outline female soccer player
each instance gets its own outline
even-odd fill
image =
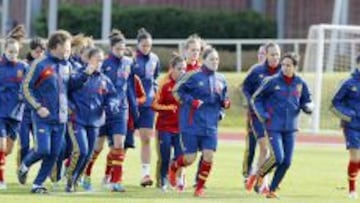
[[[95,71],[91,74],[89,79],[81,88],[71,92],[69,98],[72,103],[70,119],[68,129],[72,145],[71,164],[68,170],[66,190],[68,192],[72,192],[76,189],[74,187],[80,175],[84,169],[94,150],[100,127],[105,123],[105,112],[108,117],[119,113],[118,104],[119,102],[117,93],[114,86],[109,78],[99,71],[104,57],[103,52],[97,48],[91,48],[88,52],[88,64],[85,68],[95,69]]]
[[[28,69],[28,65],[26,63],[19,61],[18,56],[21,45],[20,41],[25,35],[24,27],[21,24],[13,29],[5,40],[5,51],[0,61],[0,102],[1,100],[0,109],[0,189],[6,189],[5,179],[4,177],[6,156],[10,154],[12,151],[14,143],[19,133],[20,123],[23,116],[24,105],[22,93],[22,84],[26,73]]]
[[[331,109],[334,114],[341,119],[341,124],[345,138],[346,142],[346,147],[349,151],[348,176],[349,194],[349,198],[357,199],[358,197],[356,190],[356,180],[358,172],[360,168],[360,120],[357,118],[360,118],[360,105],[359,107],[360,96],[359,92],[360,88],[360,84],[359,80],[360,76],[360,55],[357,58],[357,67],[348,79],[342,82],[340,86],[332,99],[332,104]]]
[[[295,73],[298,63],[297,55],[291,54],[285,54],[281,60],[281,72],[264,80],[262,84],[254,94],[251,101],[253,109],[259,119],[263,124],[267,134],[268,140],[270,144],[270,156],[261,166],[257,172],[257,181],[255,186],[255,190],[262,185],[263,177],[274,168],[276,169],[266,198],[277,198],[276,190],[284,177],[291,163],[293,153],[298,122],[298,117],[301,110],[308,114],[312,113],[313,108],[308,87],[305,81]]]
[[[177,158],[171,165],[169,175],[169,180],[173,185],[176,181],[176,172],[182,167],[188,166],[194,162],[196,158],[197,151],[201,150],[203,157],[198,174],[198,178],[194,195],[197,196],[203,196],[204,192],[204,185],[210,172],[213,161],[213,156],[217,146],[217,128],[222,108],[228,109],[230,106],[230,101],[227,94],[227,85],[224,76],[216,72],[218,68],[219,62],[218,52],[213,48],[207,48],[203,54],[203,64],[200,71],[193,71],[181,78],[173,90],[175,98],[181,103],[180,108],[179,122],[180,132],[180,137],[185,155]]]
[[[259,87],[266,77],[273,75],[279,72],[281,68],[280,62],[280,58],[281,52],[280,47],[276,44],[271,42],[262,47],[259,48],[258,59],[263,59],[263,61],[260,61],[251,68],[243,83],[242,87],[242,91],[246,98],[249,105],[248,120],[251,133],[246,137],[247,141],[245,145],[245,149],[243,165],[243,174],[246,180],[246,184],[245,184],[247,191],[251,191],[256,179],[256,173],[257,169],[263,164],[267,157],[269,152],[266,138],[265,137],[265,130],[262,124],[256,116],[250,104],[252,96]],[[260,145],[259,146],[259,153],[257,165],[256,167],[252,168],[252,164],[255,153],[256,144]],[[267,177],[266,175],[263,185],[258,192],[261,193],[268,193],[268,188]],[[265,51],[265,59],[263,57]]]
[[[30,133],[32,130],[31,111],[31,107],[25,103],[25,107],[23,117],[20,128],[19,139],[20,147],[17,160],[19,165],[22,162],[23,156],[24,158],[29,151],[30,147]],[[31,65],[33,61],[43,56],[45,52],[46,46],[46,44],[45,39],[39,38],[41,37],[35,37],[37,38],[33,38],[30,42],[30,50],[26,56],[26,61],[30,67],[31,69]]]
[[[186,72],[194,71],[199,70],[200,66],[201,68],[199,57],[200,59],[202,40],[198,35],[194,34],[194,35],[189,36],[187,40],[185,41],[184,50],[184,56],[186,60],[187,65],[186,70]]]
[[[109,36],[110,41],[111,51],[108,57],[101,66],[101,71],[107,76],[108,76],[114,85],[118,95],[119,105],[119,112],[115,115],[106,115],[106,122],[100,131],[100,136],[108,136],[109,138],[111,150],[108,155],[108,158],[112,166],[108,168],[109,177],[105,177],[104,183],[110,181],[111,191],[122,192],[126,191],[122,184],[122,174],[123,162],[125,158],[124,146],[128,117],[128,101],[127,97],[128,79],[133,76],[131,69],[133,62],[131,58],[124,56],[124,53],[126,49],[126,41],[124,36],[121,31],[114,29]],[[97,157],[101,150],[104,142],[104,137],[99,140],[91,162],[89,163],[85,178],[85,188],[90,189],[87,185],[91,186],[88,172],[92,172],[89,167],[92,167],[93,163]]]
[[[181,57],[175,54],[170,60],[170,66],[169,71],[164,77],[161,81],[159,86],[159,90],[156,94],[154,99],[152,103],[152,107],[158,114],[156,123],[157,137],[158,158],[157,165],[157,181],[160,182],[156,185],[160,185],[162,190],[166,191],[168,187],[168,180],[167,176],[170,162],[171,158],[171,148],[173,148],[174,154],[175,159],[182,155],[180,143],[178,121],[178,110],[179,104],[172,95],[172,91],[179,77],[185,72],[186,66],[185,60]],[[184,187],[183,183],[176,184],[179,191],[183,191]],[[182,177],[178,178],[181,180]]]
[[[151,186],[153,183],[150,174],[151,149],[150,144],[151,137],[153,133],[154,116],[154,112],[151,108],[151,104],[156,92],[157,86],[156,79],[158,78],[160,70],[160,62],[158,56],[151,51],[152,45],[152,37],[150,33],[143,28],[138,31],[137,40],[137,50],[135,59],[135,63],[133,67],[134,74],[138,76],[141,80],[145,90],[146,94],[146,102],[142,105],[139,106],[139,114],[138,125],[141,142],[141,151],[142,173],[142,178],[140,184],[142,187]]]

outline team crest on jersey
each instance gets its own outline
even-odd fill
[[[24,75],[22,70],[17,70],[17,78],[22,78]]]
[[[110,71],[111,70],[111,66],[107,66],[105,69],[105,71]]]
[[[275,88],[275,90],[280,90],[280,86],[278,85],[276,85]]]
[[[351,91],[357,92],[355,91],[357,91],[357,87],[355,86],[354,85],[351,89]]]
[[[100,84],[100,88],[99,86],[98,93],[100,94],[104,94],[106,91],[106,83],[107,85],[106,81],[101,81]]]
[[[204,86],[204,82],[203,81],[199,81],[198,84],[200,86]]]
[[[260,78],[264,78],[264,75],[262,74],[259,75]]]
[[[302,84],[297,84],[296,88],[298,93],[300,94],[302,92],[303,86]]]

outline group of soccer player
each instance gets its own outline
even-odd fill
[[[230,108],[230,100],[227,94],[227,85],[224,76],[218,73],[219,59],[218,52],[196,35],[192,35],[185,41],[182,55],[174,54],[169,62],[169,69],[158,84],[157,80],[160,73],[160,59],[152,50],[152,35],[142,27],[138,32],[137,37],[136,52],[127,47],[125,35],[119,30],[114,29],[109,36],[110,49],[106,55],[102,49],[95,46],[91,37],[80,34],[75,36],[64,30],[59,30],[51,34],[48,39],[35,38],[30,41],[30,50],[25,61],[19,60],[19,53],[22,47],[22,40],[25,36],[24,27],[20,25],[12,30],[6,38],[5,50],[0,63],[0,128],[1,132],[0,143],[0,189],[7,189],[4,177],[6,155],[11,153],[15,140],[19,138],[20,147],[18,155],[17,177],[20,184],[26,184],[29,170],[36,162],[42,162],[31,188],[32,193],[43,194],[49,192],[44,183],[48,177],[56,185],[62,180],[66,181],[65,192],[76,192],[80,186],[89,191],[93,190],[91,179],[92,169],[107,139],[109,151],[106,157],[106,167],[103,183],[111,192],[125,192],[123,181],[123,166],[128,148],[134,148],[134,132],[138,129],[141,142],[142,175],[140,185],[144,187],[152,185],[150,160],[151,154],[150,142],[155,126],[158,151],[156,186],[164,191],[171,187],[176,189],[180,192],[184,191],[185,185],[184,168],[195,161],[197,152],[201,152],[195,184],[195,197],[204,195],[205,183],[210,172],[217,143],[218,123],[223,116],[224,110]],[[158,118],[155,125],[155,112]],[[31,139],[34,144],[30,147]]]
[[[47,41],[41,38],[33,38],[30,43],[30,50],[24,61],[18,59],[25,33],[23,26],[16,26],[5,39],[5,50],[0,62],[0,189],[7,189],[4,177],[6,156],[10,154],[17,138],[20,146],[18,155],[17,176],[20,184],[26,184],[28,172],[33,164],[41,162],[40,168],[31,188],[31,192],[40,194],[49,193],[44,183],[48,177],[56,185],[62,180],[66,181],[65,192],[76,192],[80,186],[87,191],[93,191],[91,177],[93,167],[107,140],[109,148],[103,181],[104,186],[114,192],[125,192],[123,181],[123,166],[128,148],[135,148],[134,133],[138,130],[141,143],[141,150],[142,173],[140,185],[144,187],[153,185],[150,168],[151,147],[150,142],[155,127],[155,132],[158,155],[156,179],[156,186],[165,192],[171,187],[182,193],[185,188],[185,168],[196,161],[197,151],[201,153],[195,178],[195,196],[203,196],[206,182],[212,168],[214,153],[217,149],[218,137],[218,124],[231,104],[227,91],[227,85],[225,77],[217,72],[219,65],[219,53],[198,36],[192,34],[185,42],[180,54],[172,54],[166,74],[158,81],[160,73],[160,59],[152,50],[152,35],[142,27],[138,32],[135,52],[127,46],[124,34],[119,30],[114,29],[109,36],[110,48],[107,53],[95,46],[92,38],[81,34],[73,36],[67,31],[59,30],[51,34]],[[281,54],[279,45],[271,42],[259,47],[258,62],[250,70],[242,84],[242,91],[248,103],[248,113],[246,147],[243,163],[243,173],[246,191],[253,190],[270,198],[277,198],[277,190],[291,164],[300,110],[310,115],[314,108],[307,83],[296,72],[299,61],[298,56],[291,53]],[[332,110],[341,120],[350,155],[348,170],[349,178],[349,193],[352,198],[357,197],[355,186],[356,177],[360,166],[359,111],[356,105],[360,97],[358,79],[360,73],[357,68],[352,76],[342,84],[332,100]],[[253,164],[255,149],[258,143],[260,149],[257,164]],[[270,183],[268,175],[274,169],[276,169]],[[34,144],[30,147],[31,139]],[[360,56],[357,61],[360,65]]]

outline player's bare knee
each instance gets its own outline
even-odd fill
[[[214,152],[210,150],[204,150],[203,153],[203,160],[207,162],[212,162],[213,160],[213,156]]]
[[[185,159],[186,165],[189,165],[193,163],[196,159],[196,153],[192,154],[185,155]]]

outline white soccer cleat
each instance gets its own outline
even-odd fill
[[[7,188],[7,186],[5,182],[0,182],[0,190],[6,190]]]
[[[111,189],[112,188],[112,184],[111,186],[110,181],[111,177],[109,176],[105,176],[102,181],[102,187],[106,189]]]
[[[349,198],[352,199],[358,199],[358,193],[357,195],[356,191],[353,191],[349,193]]]

